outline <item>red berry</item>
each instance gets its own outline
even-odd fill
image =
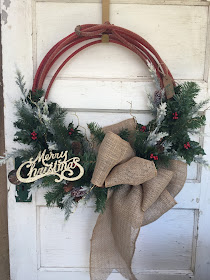
[[[154,154],[151,154],[150,157],[151,159],[158,160],[158,156],[154,156]]]
[[[145,132],[146,128],[146,126],[142,126],[140,130],[141,132]]]
[[[73,134],[71,133],[73,132],[69,132],[69,135]]]
[[[36,140],[37,138],[37,134],[34,130],[31,134],[31,136],[32,140]]]
[[[31,134],[32,136],[36,136],[37,134],[34,130]]]
[[[176,112],[171,114],[173,115],[173,119],[178,119],[178,113]]]
[[[186,143],[188,144],[184,144],[184,148],[187,149],[189,149],[191,147],[189,142]]]

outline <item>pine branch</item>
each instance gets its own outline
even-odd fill
[[[147,139],[147,145],[150,146],[154,146],[162,139],[167,136],[168,136],[168,133],[164,132],[159,132],[158,134],[156,128],[154,131],[150,132],[150,133]]]
[[[152,77],[154,82],[156,86],[157,91],[158,90],[161,90],[160,81],[157,75],[156,70],[153,64],[148,60],[147,63],[151,77]]]
[[[93,135],[94,138],[92,139],[98,144],[100,144],[103,140],[105,136],[105,134],[100,126],[94,122],[92,122],[87,125],[90,131],[91,135]]]
[[[157,114],[156,118],[157,128],[159,129],[167,113],[166,109],[167,107],[167,106],[166,102],[162,102],[164,103],[160,103],[160,104],[157,108]]]
[[[204,100],[195,105],[192,109],[190,115],[191,116],[193,117],[194,115],[198,115],[200,110],[209,103],[210,99],[205,99],[207,100]]]
[[[95,204],[96,206],[95,212],[103,213],[104,212],[107,198],[107,188],[103,188],[95,187],[93,190],[93,192],[96,198]]]
[[[122,129],[119,133],[118,135],[124,140],[127,141],[129,140],[130,133],[128,129]]]
[[[48,207],[49,207],[55,204],[60,208],[62,209],[63,208],[63,204],[62,201],[65,194],[63,187],[63,185],[59,185],[55,187],[52,190],[47,192],[44,196]]]
[[[194,162],[199,164],[209,169],[210,167],[209,162],[208,164],[208,160],[207,162],[203,157],[204,156],[199,155],[197,156],[195,156],[193,160]]]
[[[24,97],[26,97],[27,89],[25,87],[26,83],[24,81],[24,77],[19,70],[17,70],[16,75],[16,83],[20,89],[22,94],[23,94]]]
[[[72,208],[75,206],[74,197],[71,196],[71,193],[69,193],[65,195],[62,200],[63,208],[65,212],[65,220],[68,220],[69,217],[72,212]]]

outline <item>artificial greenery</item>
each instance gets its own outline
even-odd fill
[[[191,140],[191,134],[198,133],[200,132],[200,128],[205,125],[205,115],[200,115],[199,110],[209,101],[207,100],[197,104],[195,100],[200,90],[197,84],[193,82],[186,82],[181,85],[178,85],[175,89],[175,94],[171,99],[162,101],[159,105],[154,102],[150,104],[152,113],[156,117],[146,125],[138,123],[136,129],[136,133],[134,147],[137,156],[150,160],[153,160],[156,165],[163,164],[167,165],[170,159],[175,159],[180,158],[186,161],[187,165],[194,161],[198,163],[198,155],[201,162],[205,165],[207,164],[205,160],[201,161],[201,156],[205,155],[205,152],[198,142]],[[95,123],[91,123],[89,126],[96,142],[101,143],[104,137],[104,133],[101,127]],[[129,131],[123,129],[119,134],[124,140],[128,141]]]
[[[101,212],[102,214],[105,209],[105,206],[107,198],[107,188],[95,188],[94,187],[93,192],[96,198],[95,204],[96,206],[96,212]]]
[[[80,160],[85,172],[82,178],[72,183],[67,182],[64,180],[59,183],[55,183],[55,176],[48,176],[29,184],[32,190],[36,190],[41,187],[46,188],[45,200],[48,206],[56,205],[65,211],[66,219],[71,213],[73,208],[80,200],[87,201],[91,196],[95,196],[96,212],[104,212],[107,196],[107,189],[91,185],[91,179],[95,166],[97,154],[93,148],[95,145],[91,145],[80,131],[79,126],[75,126],[71,120],[67,125],[68,113],[65,109],[60,108],[56,103],[47,102],[44,97],[45,92],[41,89],[34,92],[26,90],[23,77],[18,71],[16,82],[22,93],[21,99],[15,103],[17,120],[13,123],[17,130],[15,134],[14,141],[24,144],[23,148],[15,150],[4,158],[0,159],[0,163],[4,163],[10,157],[20,157],[22,161],[27,161],[31,158],[35,158],[39,152],[44,150],[56,152],[68,151],[69,157],[79,156]],[[135,133],[131,132],[134,137],[133,147],[137,156],[153,161],[157,167],[164,164],[167,165],[170,159],[180,159],[185,160],[188,165],[193,161],[204,165],[209,165],[203,158],[205,152],[198,142],[191,140],[191,134],[200,133],[200,129],[205,123],[205,116],[200,114],[200,110],[208,101],[206,100],[197,104],[195,100],[199,92],[199,88],[197,84],[193,82],[187,82],[175,87],[175,95],[169,100],[165,100],[164,91],[161,89],[153,67],[150,71],[159,91],[155,96],[149,96],[149,106],[154,117],[147,125],[137,124]],[[105,136],[103,129],[97,124],[93,122],[88,124],[88,127],[92,136],[92,141],[99,146]],[[126,141],[129,141],[129,137],[131,133],[128,129],[122,129],[118,135]],[[115,186],[114,189],[120,186]]]
[[[95,144],[100,144],[103,140],[105,136],[105,134],[102,129],[102,127],[101,127],[97,124],[93,122],[92,122],[87,125],[89,129],[91,134],[93,137],[93,141],[97,143]]]

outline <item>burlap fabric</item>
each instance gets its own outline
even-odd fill
[[[116,134],[120,134],[118,133],[123,129],[128,129],[130,133],[128,140],[131,145],[132,146],[133,146],[134,140],[135,131],[136,127],[136,122],[134,118],[129,118],[131,119],[128,119],[113,125],[103,127],[102,130],[105,134],[109,131],[110,131]],[[94,137],[91,135],[92,142],[93,146],[93,148],[97,153],[99,148],[99,147],[98,143],[94,141]]]
[[[123,275],[126,279],[132,280],[136,279],[131,269],[132,260],[135,249],[135,244],[141,227],[154,221],[170,209],[176,204],[174,198],[182,188],[186,180],[187,171],[187,167],[185,163],[174,160],[167,169],[163,168],[156,170],[154,163],[151,161],[136,157],[130,144],[122,139],[112,131],[112,126],[110,126],[98,151],[97,162],[91,182],[99,187],[109,187],[123,183],[123,186],[114,190],[109,188],[105,212],[99,216],[94,229],[91,242],[90,269],[91,280],[106,280],[114,268]],[[118,133],[122,127],[126,128],[125,121],[113,126],[113,130]],[[131,122],[126,121],[129,126]],[[134,125],[132,131],[136,130]]]

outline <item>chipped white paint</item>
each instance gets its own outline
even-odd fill
[[[11,2],[10,0],[4,0],[4,1],[0,6],[1,15],[2,21],[4,24],[7,24],[7,20],[8,16],[7,10],[10,6]]]
[[[130,109],[138,111],[148,110],[148,101],[147,94],[151,94],[154,92],[155,88],[152,81],[147,79],[149,81],[143,81],[146,79],[139,79],[135,80],[129,79],[104,79],[80,78],[62,79],[62,78],[56,80],[50,92],[49,100],[57,102],[61,106],[65,108],[82,110],[84,108],[91,110],[127,110],[128,113]],[[198,81],[201,91],[197,100],[203,100],[203,98],[207,97],[207,83]],[[50,79],[45,79],[48,84]],[[98,102],[98,98],[100,98],[100,103]],[[177,82],[183,82],[178,80],[177,80]]]
[[[168,7],[164,5],[154,6],[146,5],[112,4],[110,8],[111,10],[110,20],[113,24],[121,26],[131,30],[141,35],[153,45],[166,63],[176,79],[193,79],[202,80],[204,73],[205,54],[208,10],[207,7],[179,6]],[[146,67],[135,54],[124,48],[111,44],[107,46],[102,44],[87,49],[83,51],[71,60],[71,61],[59,75],[60,78],[78,77],[95,78],[103,79],[108,78],[112,79],[115,78],[124,79],[149,77],[149,73]],[[39,63],[49,47],[53,45],[59,40],[68,35],[77,25],[86,23],[101,22],[101,5],[97,3],[51,3],[45,2],[36,4],[36,19],[34,35],[37,34],[36,39],[37,62]],[[49,32],[48,28],[42,28],[47,24],[53,32]],[[36,33],[36,27],[39,32]],[[82,14],[82,17],[78,16]]]
[[[110,3],[132,4],[138,4],[157,5],[187,5],[206,6],[210,4],[208,3],[210,0],[111,0]],[[101,1],[99,0],[63,0],[60,2],[71,3],[101,3]],[[37,2],[58,2],[58,0],[37,0]]]
[[[4,0],[3,3],[3,7],[4,5],[7,10],[10,6],[11,2],[11,1],[12,0]]]
[[[94,212],[94,202],[90,201],[86,206],[80,205],[68,222],[64,222],[63,213],[56,208],[46,209],[42,189],[34,196],[32,203],[15,203],[15,186],[8,184],[9,194],[9,223],[11,280],[65,280],[70,279],[89,280],[88,266],[90,238],[97,216]],[[111,124],[129,117],[130,105],[131,101],[133,113],[140,122],[147,123],[151,117],[147,111],[146,92],[153,92],[153,87],[147,70],[135,55],[123,48],[112,45],[91,47],[73,59],[61,72],[52,89],[50,99],[69,109],[69,115],[77,124],[77,119],[73,112],[76,111],[82,126],[94,120],[103,125]],[[210,210],[208,182],[210,178],[210,171],[202,170],[195,164],[188,168],[188,180],[183,190],[176,198],[178,203],[175,208],[154,223],[142,229],[140,235],[132,265],[137,278],[143,280],[185,280],[191,278],[198,280],[207,280],[210,276],[209,254],[210,248],[208,233],[210,229],[209,220]],[[91,22],[101,23],[101,14],[99,0],[65,0],[59,1],[49,0],[45,1],[21,0],[16,1],[2,0],[2,9],[6,12],[2,20],[3,67],[4,85],[6,150],[11,150],[14,145],[12,141],[14,130],[12,123],[14,116],[14,100],[21,97],[14,80],[16,64],[25,76],[28,89],[32,86],[33,72],[43,56],[54,43],[74,30],[76,25]],[[113,0],[111,7],[111,22],[135,31],[151,42],[169,66],[176,79],[197,81],[202,89],[199,100],[209,96],[209,52],[208,5],[207,1],[150,0]],[[208,157],[210,153],[210,112],[206,111],[208,124],[205,129],[207,135],[203,141]],[[124,278],[114,271],[108,280],[123,280]],[[9,163],[8,170],[12,170],[12,162]],[[48,77],[48,82],[52,75],[52,71]]]
[[[92,213],[92,208],[86,207],[86,209],[80,207],[70,218],[65,224],[61,223],[57,225],[57,221],[62,219],[63,215],[57,208],[49,209],[46,207],[40,207],[38,211],[40,227],[40,238],[41,242],[39,250],[40,267],[44,267],[49,270],[55,267],[63,270],[70,271],[78,270],[87,271],[89,263],[89,244],[86,240],[91,238],[91,234],[98,215]],[[177,209],[169,212],[157,222],[141,229],[141,236],[138,240],[133,262],[133,270],[138,272],[144,270],[191,270],[191,260],[193,237],[192,232],[194,225],[194,211]],[[163,251],[164,246],[168,248],[163,255],[159,255],[159,251]],[[179,235],[183,239],[176,240]],[[74,246],[75,238],[78,246]],[[171,232],[171,228],[177,229]],[[167,245],[165,243],[167,235]],[[74,227],[70,226],[74,223]],[[185,222],[183,226],[183,219]]]
[[[5,24],[7,24],[7,19],[8,15],[6,11],[5,10],[1,10],[1,14],[2,22]]]

